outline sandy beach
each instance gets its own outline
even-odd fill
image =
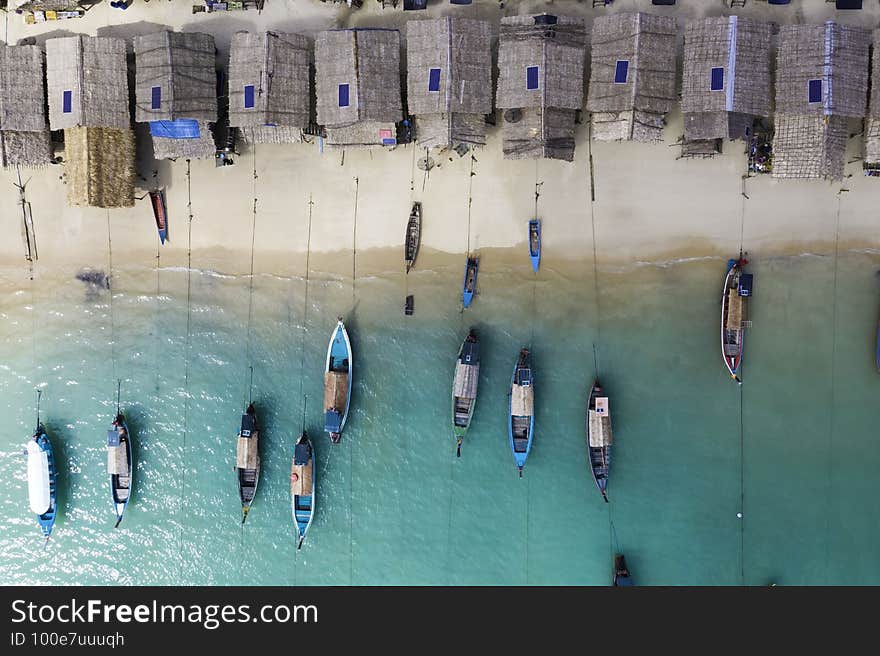
[[[159,249],[161,267],[186,265],[189,248],[188,217],[192,212],[192,265],[229,273],[247,272],[250,264],[251,229],[254,224],[255,271],[302,276],[309,243],[315,268],[350,276],[353,247],[361,254],[376,248],[400,248],[411,201],[424,203],[423,248],[449,254],[524,246],[526,221],[536,213],[544,222],[544,252],[547,263],[592,260],[594,221],[598,259],[607,266],[733,255],[741,246],[763,256],[808,252],[828,252],[837,242],[840,248],[872,249],[880,246],[872,215],[878,181],[861,176],[859,124],[853,123],[844,182],[772,180],[767,176],[742,180],[747,162],[742,142],[726,142],[723,154],[712,159],[678,159],[682,123],[680,110],[670,114],[661,144],[590,143],[587,115],[578,126],[575,162],[502,160],[499,127],[490,127],[487,146],[462,157],[454,153],[430,154],[436,165],[427,174],[415,165],[425,154],[411,145],[388,150],[322,150],[318,143],[243,147],[234,167],[216,168],[211,160],[139,163],[143,189],[159,183],[167,188],[171,241]],[[451,13],[488,19],[497,25],[500,16],[545,10],[591,18],[600,12],[638,10],[672,13],[680,20],[726,12],[722,2],[682,2],[674,8],[651,7],[649,2],[618,0],[611,9],[594,10],[579,2],[509,2],[501,10],[496,2],[478,2],[468,8],[433,4],[427,12],[384,11],[373,1],[358,10],[317,2],[268,2],[265,10],[190,15],[189,3],[136,2],[125,13],[97,4],[84,18],[29,26],[14,12],[4,16],[8,44],[33,35],[39,41],[71,31],[129,37],[163,27],[212,33],[218,46],[218,62],[225,62],[232,32],[239,30],[281,29],[312,35],[318,30],[337,26],[403,26],[405,20]],[[40,267],[60,265],[99,266],[108,256],[108,216],[114,261],[154,267],[158,245],[147,199],[130,209],[104,210],[66,207],[61,165],[21,172],[36,228]],[[779,8],[752,2],[741,14],[784,22],[820,22],[829,18],[870,27],[877,22],[880,6],[857,12],[838,12],[820,0]],[[19,231],[17,172],[3,170],[0,197],[7,227],[17,237],[4,240],[0,252],[7,269],[27,271]],[[357,275],[368,274],[369,259],[361,258]]]

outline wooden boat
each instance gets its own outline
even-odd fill
[[[744,351],[744,341],[745,329],[747,325],[747,300],[752,294],[753,276],[743,270],[748,261],[740,255],[739,259],[732,259],[728,261],[728,269],[726,274],[722,291],[721,328],[721,348],[724,364],[733,379],[740,383],[739,372]]]
[[[626,586],[633,586],[634,584],[632,577],[627,567],[625,559],[622,554],[616,554],[614,561],[613,586],[621,587]]]
[[[463,284],[463,307],[468,308],[472,302],[475,292],[479,262],[478,256],[469,256],[467,259]]]
[[[453,432],[457,440],[457,456],[460,457],[461,445],[464,437],[471,423],[476,403],[478,389],[480,366],[480,347],[478,338],[474,330],[470,329],[469,333],[462,344],[458,353],[455,367],[452,394],[452,422]]]
[[[534,434],[534,383],[530,351],[524,347],[520,352],[512,374],[509,408],[509,440],[516,466],[521,478],[523,468],[532,446]]]
[[[419,250],[420,242],[421,220],[421,202],[414,202],[412,208],[409,218],[405,238],[405,254],[406,272],[408,273],[414,265]]]
[[[260,433],[254,405],[252,402],[242,416],[240,431],[238,435],[236,453],[236,470],[242,510],[242,524],[244,524],[255,496],[259,480],[260,472],[259,438]]]
[[[42,424],[38,419],[36,429],[26,448],[29,503],[31,511],[37,515],[37,521],[46,540],[49,539],[55,523],[57,512],[57,469],[51,442]]]
[[[167,238],[168,232],[167,209],[164,189],[154,190],[149,192],[150,200],[154,215],[159,237],[162,244],[164,244]]]
[[[414,295],[407,295],[405,299],[405,304],[404,308],[405,316],[409,316],[413,315],[414,311]]]
[[[340,441],[342,432],[348,415],[352,386],[352,367],[353,363],[352,352],[349,338],[341,317],[331,336],[327,352],[324,379],[324,398],[325,430],[329,435],[332,442],[336,443]]]
[[[591,389],[587,406],[587,420],[586,424],[587,440],[587,447],[591,471],[595,482],[604,500],[608,503],[607,487],[610,468],[612,437],[612,430],[609,405],[609,400],[597,379]]]
[[[539,268],[541,252],[541,227],[540,220],[536,218],[529,221],[528,227],[529,231],[529,254],[533,270],[536,274]]]
[[[316,489],[315,453],[311,441],[304,431],[297,441],[291,467],[290,481],[292,516],[298,532],[298,549],[301,547],[314,516]]]
[[[116,517],[116,522],[114,528],[118,527],[122,520],[129,501],[133,483],[133,469],[132,446],[129,432],[124,416],[117,408],[117,415],[110,428],[107,432],[107,466],[110,482],[111,495]]]

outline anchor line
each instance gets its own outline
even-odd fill
[[[355,177],[355,197],[353,223],[353,246],[352,269],[352,303],[354,308],[356,300],[357,259],[357,229],[358,207],[359,185],[359,178]]]
[[[255,250],[255,241],[257,214],[257,204],[258,202],[256,190],[257,171],[256,164],[256,147],[254,147],[253,182],[253,195],[252,228],[250,262],[249,277],[249,298],[247,328],[247,358],[250,376],[248,391],[248,405],[253,401],[253,357],[252,334],[253,308],[254,276]]]
[[[187,233],[187,259],[186,328],[184,354],[184,405],[183,416],[182,455],[183,465],[181,469],[181,497],[185,498],[186,492],[187,452],[189,398],[189,377],[191,342],[191,289],[192,267],[192,225],[193,221],[191,185],[191,161],[187,158],[186,163],[188,228]],[[179,532],[179,538],[182,548],[183,534],[182,536],[182,525]]]
[[[117,368],[115,342],[115,324],[113,304],[114,291],[112,246],[111,229],[110,213],[108,209],[106,213],[107,223],[108,251],[108,276],[107,283],[109,295],[110,335],[110,341],[111,359],[113,371],[113,378],[117,379]]]
[[[310,246],[312,225],[313,201],[311,194],[310,194],[308,206],[308,217],[307,248],[305,269],[304,284],[303,322],[301,334],[300,383],[300,395],[304,397],[304,374],[305,350],[309,301],[310,263]],[[303,416],[303,428],[305,425],[305,405],[304,403]]]
[[[744,548],[745,540],[745,512],[744,503],[745,499],[744,490],[744,469],[745,465],[744,454],[744,399],[742,386],[739,386],[739,401],[740,463],[740,531],[740,581],[741,585],[745,585],[745,576],[744,572],[745,552]]]
[[[467,254],[469,257],[471,250],[471,230],[472,208],[472,197],[473,179],[475,175],[474,170],[474,164],[476,161],[475,157],[471,154],[468,191],[467,214]]]
[[[831,341],[831,369],[829,399],[830,398],[828,444],[829,463],[827,469],[828,499],[829,506],[833,497],[834,427],[835,389],[834,383],[836,372],[836,356],[837,300],[839,264],[839,245],[841,209],[842,201],[840,194],[838,194],[838,204],[835,223],[835,246],[833,266],[833,279]],[[826,565],[826,584],[828,584],[828,577],[830,558],[830,543],[831,519],[831,508],[825,513],[826,531],[825,555]]]

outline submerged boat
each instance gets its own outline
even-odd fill
[[[315,502],[315,454],[311,441],[304,431],[297,441],[291,467],[290,481],[292,512],[292,516],[298,531],[298,549],[301,547],[314,516]]]
[[[604,500],[608,503],[607,488],[611,458],[612,430],[609,404],[609,400],[597,379],[591,389],[588,401],[586,429],[587,433],[587,447],[591,471],[595,482]]]
[[[419,250],[420,242],[421,218],[421,202],[414,202],[412,208],[409,218],[405,238],[405,254],[406,272],[408,273],[414,265]]]
[[[478,256],[469,256],[467,259],[463,284],[463,294],[462,299],[464,308],[468,308],[472,302],[475,292],[479,262]]]
[[[539,268],[541,252],[541,227],[540,220],[536,218],[529,221],[528,227],[529,243],[529,254],[533,270],[536,274]]]
[[[472,419],[476,403],[479,379],[480,365],[480,346],[475,330],[471,329],[460,348],[455,367],[452,394],[452,420],[453,432],[457,439],[457,456],[460,457],[461,445]]]
[[[107,433],[107,466],[110,482],[111,495],[116,517],[115,529],[121,523],[130,498],[133,480],[133,471],[132,446],[129,432],[124,416],[117,408],[117,415]]]
[[[159,237],[162,244],[166,241],[168,233],[167,209],[164,189],[154,190],[149,192],[150,200],[154,215]]]
[[[725,366],[733,379],[740,383],[739,372],[744,351],[744,343],[745,329],[748,324],[747,319],[747,300],[752,294],[753,278],[752,274],[745,273],[744,267],[749,262],[740,255],[739,259],[732,259],[728,261],[728,269],[726,274],[722,291],[721,328],[721,349]]]
[[[627,567],[625,559],[622,554],[616,554],[614,561],[613,586],[623,587],[624,586],[633,586],[634,584],[632,577]]]
[[[328,347],[325,366],[324,385],[324,398],[325,430],[329,435],[332,442],[336,443],[340,441],[342,432],[347,418],[351,396],[352,382],[352,352],[349,337],[341,318],[339,318],[337,326],[332,333]]]
[[[517,469],[521,478],[523,468],[532,446],[534,431],[534,383],[530,351],[524,347],[520,352],[512,374],[509,410],[509,439]]]
[[[252,402],[242,416],[240,431],[237,438],[236,459],[236,470],[242,510],[242,524],[244,524],[256,494],[260,473],[259,436],[259,428],[254,406]]]
[[[36,429],[26,448],[28,489],[30,510],[37,515],[37,520],[44,536],[48,540],[54,527],[57,511],[57,469],[51,442],[39,418]]]

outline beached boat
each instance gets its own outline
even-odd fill
[[[405,255],[406,271],[408,274],[410,270],[414,265],[418,254],[420,243],[421,221],[421,202],[414,202],[412,208],[409,218],[405,238]]]
[[[164,189],[154,190],[149,192],[150,200],[159,237],[162,244],[167,240],[168,231],[167,208]]]
[[[625,559],[622,554],[616,554],[614,561],[613,586],[621,587],[626,586],[633,586],[634,584],[632,577],[627,567]]]
[[[539,268],[541,253],[541,227],[540,220],[536,218],[529,221],[528,227],[529,245],[529,254],[533,270],[537,273]]]
[[[121,523],[130,498],[133,482],[133,464],[131,439],[124,416],[117,408],[117,415],[110,428],[107,432],[107,466],[110,482],[111,496],[116,517],[115,529]]]
[[[722,291],[721,328],[721,348],[724,364],[733,379],[740,383],[739,372],[744,351],[744,343],[745,329],[748,324],[747,317],[747,300],[752,294],[753,278],[752,274],[745,273],[744,267],[749,262],[741,256],[737,259],[728,260],[728,267]]]
[[[242,416],[240,431],[238,435],[236,449],[236,470],[242,510],[242,524],[244,524],[255,496],[259,480],[260,472],[259,437],[260,433],[254,405],[252,402]]]
[[[314,516],[316,489],[315,453],[311,441],[304,431],[297,441],[291,467],[290,481],[292,512],[292,516],[298,532],[298,549],[301,547]]]
[[[44,536],[48,540],[54,527],[57,511],[57,469],[51,442],[42,424],[38,419],[37,427],[26,448],[28,489],[30,510],[37,515],[37,520]]]
[[[533,372],[531,368],[531,354],[527,348],[523,348],[520,352],[512,375],[509,408],[509,440],[515,462],[520,476],[532,445],[534,434],[534,385]]]
[[[327,352],[324,379],[324,396],[325,430],[329,435],[332,442],[336,443],[340,441],[342,432],[348,415],[352,386],[352,368],[353,362],[352,351],[348,334],[340,317],[338,323],[331,336]]]
[[[588,401],[586,429],[587,433],[587,447],[591,471],[595,482],[604,500],[608,503],[607,487],[610,468],[612,437],[612,430],[609,404],[609,400],[597,379],[591,389]]]
[[[475,292],[479,263],[479,258],[476,256],[469,256],[467,259],[463,284],[463,295],[462,299],[464,308],[468,308],[472,302]]]
[[[456,361],[453,383],[452,396],[452,420],[453,432],[457,440],[457,456],[460,456],[462,440],[471,423],[476,403],[479,379],[480,365],[480,344],[475,332],[472,328],[461,346]]]

